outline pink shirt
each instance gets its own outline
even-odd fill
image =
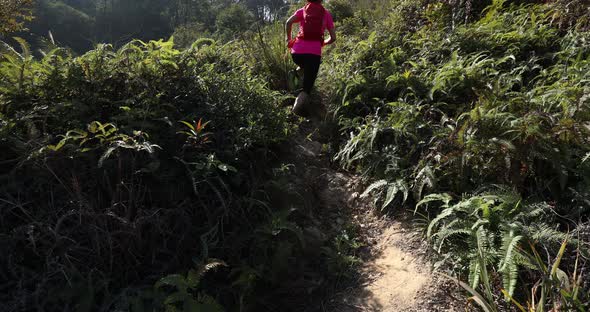
[[[322,42],[318,41],[308,41],[304,40],[296,39],[291,51],[292,54],[312,54],[321,56],[322,52]],[[326,9],[326,12],[322,29],[323,33],[327,29],[334,29],[334,24],[333,19],[330,13]],[[294,13],[295,18],[294,23],[300,23],[299,27],[303,27],[304,22],[304,10],[305,9],[301,8]]]

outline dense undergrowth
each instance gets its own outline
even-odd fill
[[[328,242],[322,247],[334,257],[320,257],[308,248],[301,226],[309,222],[309,199],[290,186],[289,168],[276,157],[293,128],[280,104],[285,95],[269,88],[268,83],[234,56],[235,50],[201,39],[192,48],[181,51],[174,49],[172,41],[131,42],[118,50],[104,44],[78,57],[71,56],[66,49],[56,48],[35,59],[24,40],[18,48],[4,45],[0,62],[0,178],[2,182],[0,189],[0,270],[2,311],[106,311],[121,310],[144,311],[220,311],[224,309],[244,311],[275,310],[285,306],[297,311],[305,302],[293,302],[294,298],[313,297],[328,272],[338,275],[341,271],[328,269],[340,255]]]
[[[341,126],[342,142],[335,158],[346,168],[359,171],[376,180],[366,191],[379,196],[379,207],[386,211],[405,204],[412,211],[441,260],[439,264],[469,283],[463,285],[474,294],[474,300],[487,311],[518,309],[529,311],[586,310],[590,299],[587,275],[590,263],[589,211],[590,153],[590,52],[587,3],[579,2],[538,4],[514,1],[494,1],[485,9],[475,7],[474,2],[395,1],[380,3],[378,10],[361,11],[338,24],[345,40],[330,56],[325,67],[323,88],[329,92],[335,117]]]

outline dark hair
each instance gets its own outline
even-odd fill
[[[323,0],[306,0],[309,2],[320,2]]]

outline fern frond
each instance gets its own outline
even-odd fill
[[[29,58],[32,56],[29,43],[25,40],[23,38],[17,37],[12,38],[18,43],[20,48],[21,48],[22,53],[21,54],[22,58],[25,59]]]
[[[568,238],[567,234],[560,231],[554,229],[548,225],[544,223],[538,223],[523,227],[523,233],[533,241],[545,244],[551,243],[552,244],[559,244]]]
[[[394,199],[397,194],[401,192],[403,195],[403,201],[404,203],[407,199],[409,193],[409,189],[405,183],[402,179],[399,179],[394,182],[388,184],[388,188],[386,197],[383,203],[381,210],[383,210],[389,206]]]
[[[499,270],[502,274],[503,282],[503,286],[507,291],[510,296],[512,296],[517,282],[518,274],[518,266],[515,260],[515,256],[518,251],[518,246],[519,242],[524,238],[520,235],[514,235],[514,231],[511,231],[503,236],[503,243],[502,247],[500,251],[502,256]]]
[[[419,207],[425,204],[432,202],[438,201],[442,201],[444,203],[440,206],[443,208],[447,208],[452,198],[449,194],[445,193],[440,193],[442,194],[430,194],[426,196],[416,204],[415,211],[416,212]]]
[[[431,221],[429,227],[428,225],[427,233],[427,237],[432,237],[432,232],[439,222],[448,217],[452,215],[455,211],[454,206],[445,209],[435,218]]]
[[[227,267],[227,265],[224,261],[217,259],[209,259],[207,263],[199,266],[196,270],[190,270],[187,275],[186,281],[191,288],[196,288],[199,284],[204,275],[211,271],[215,270],[221,267]]]
[[[470,236],[472,235],[472,231],[462,228],[454,228],[456,229],[450,228],[455,224],[449,224],[449,226],[442,229],[434,235],[433,234],[433,238],[437,237],[436,241],[439,246],[438,249],[439,254],[445,241],[446,240],[453,236],[463,235]]]
[[[424,166],[417,174],[414,183],[414,189],[416,193],[417,199],[421,199],[424,187],[427,186],[431,189],[435,187],[436,183],[436,179],[433,171],[430,166]]]
[[[477,288],[480,279],[481,271],[480,261],[476,258],[477,259],[472,259],[469,264],[469,268],[468,281],[472,288]]]
[[[365,198],[366,197],[372,192],[375,190],[378,190],[382,188],[387,185],[387,181],[385,180],[378,180],[367,187],[364,192],[360,195],[361,198]]]

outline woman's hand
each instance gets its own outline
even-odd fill
[[[329,35],[330,33],[330,38],[324,41],[323,44],[324,46],[327,45],[331,44],[336,41],[336,35],[335,30],[333,27],[332,29],[328,29]]]

